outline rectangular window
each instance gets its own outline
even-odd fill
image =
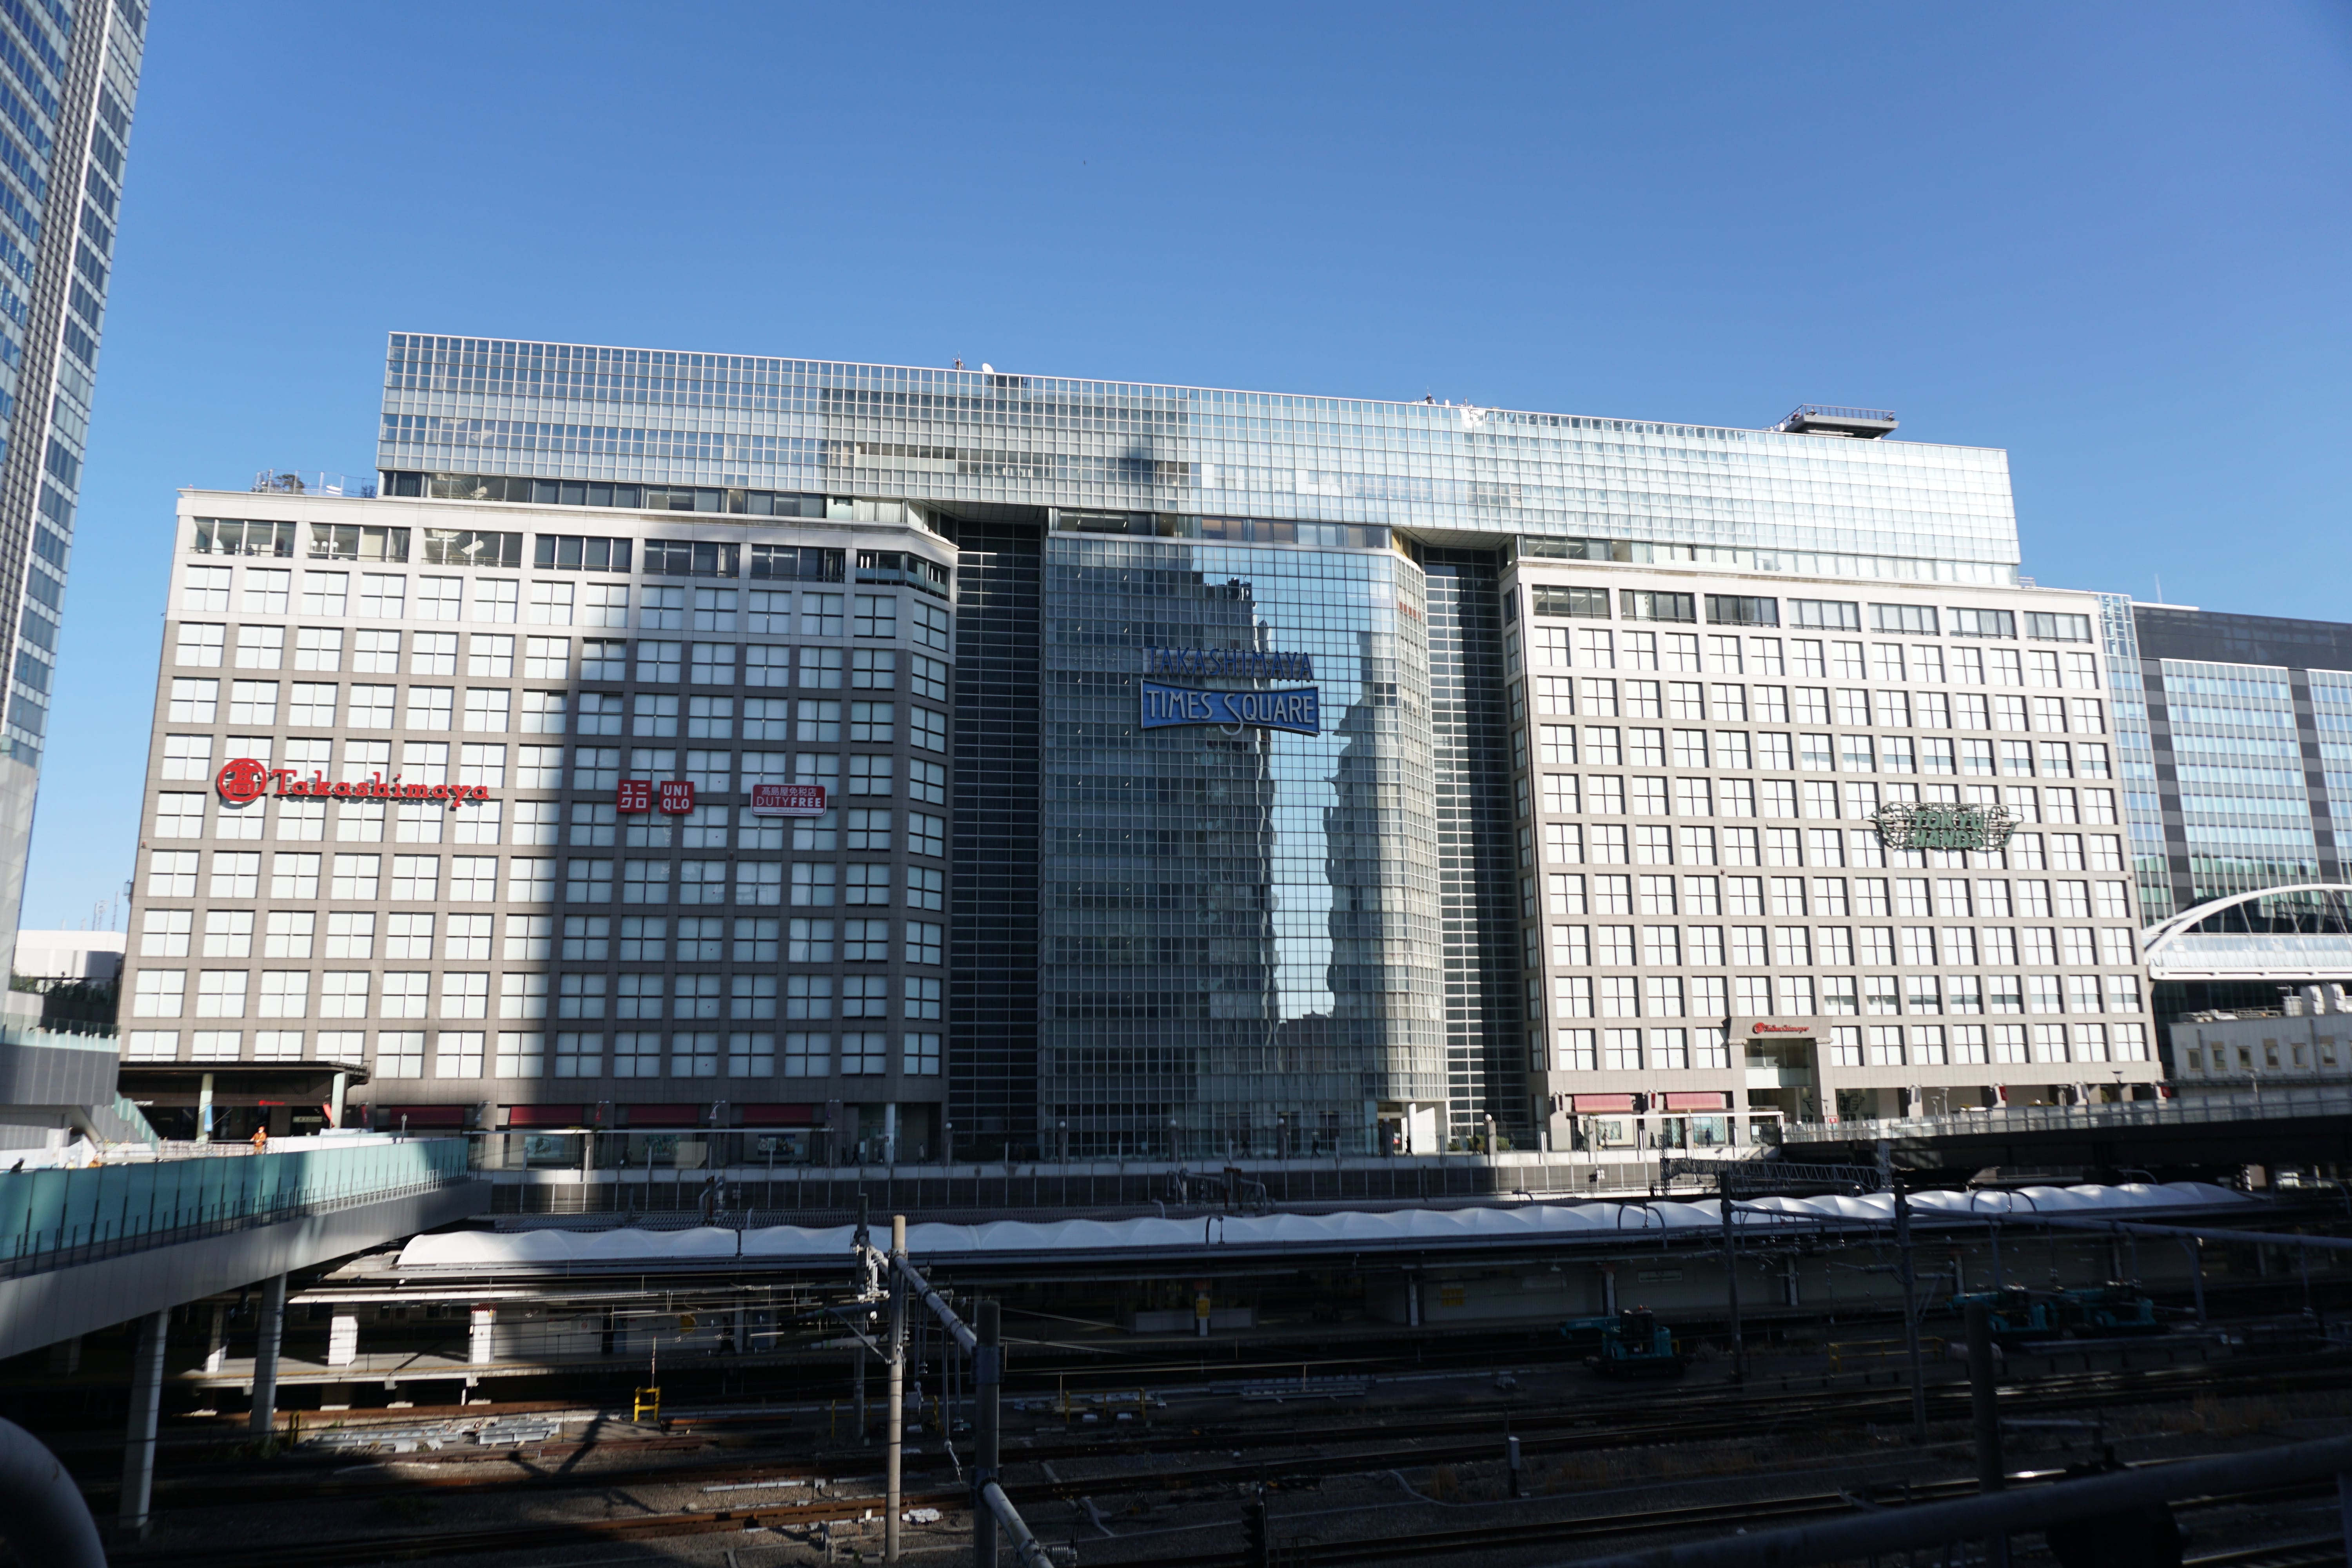
[[[1778,599],[1771,597],[1709,595],[1706,596],[1706,618],[1710,624],[1773,626],[1780,626]],[[1734,642],[1731,652],[1736,656],[1737,646]]]
[[[1543,617],[1611,619],[1610,594],[1606,588],[1534,584],[1530,589],[1533,615]]]
[[[1695,622],[1696,618],[1695,595],[1642,590],[1620,590],[1620,610],[1625,618],[1644,621]]]
[[[1882,604],[1872,604],[1873,627],[1881,631],[1926,636],[1938,636],[1937,612],[1930,606]]]
[[[1949,611],[1949,630],[1951,635],[1974,637],[2014,638],[2016,634],[2014,615],[2010,611],[1955,608]]]
[[[1806,599],[1790,599],[1790,624],[1796,626],[1851,630],[1859,630],[1862,626],[1860,605],[1853,602]]]

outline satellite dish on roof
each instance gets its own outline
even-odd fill
[[[994,374],[992,365],[984,362],[981,368],[983,374]]]

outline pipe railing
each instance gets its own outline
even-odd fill
[[[1805,1565],[1881,1558],[1895,1552],[1979,1541],[2004,1543],[2011,1536],[2069,1522],[2131,1512],[2183,1498],[2273,1489],[2282,1483],[2336,1476],[2347,1544],[2352,1546],[2352,1437],[2338,1437],[2064,1481],[2026,1490],[2003,1490],[1956,1501],[1878,1510],[1858,1517],[1580,1561],[1575,1568],[1801,1568]]]

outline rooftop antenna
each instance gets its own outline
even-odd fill
[[[2161,586],[2160,572],[2153,574],[2156,586],[2158,601],[2160,604],[2166,602],[2164,598],[2164,592]]]

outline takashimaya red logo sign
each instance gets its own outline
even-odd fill
[[[1751,1025],[1751,1033],[1759,1035],[1769,1034],[1811,1034],[1810,1026],[1780,1025],[1760,1022]]]
[[[260,798],[266,791],[269,779],[268,769],[254,759],[241,758],[226,762],[216,775],[215,788],[227,804],[241,805]]]
[[[271,792],[279,797],[395,800],[445,802],[454,808],[465,803],[489,799],[488,788],[482,785],[404,784],[399,774],[388,782],[377,773],[363,781],[328,781],[319,773],[305,781],[294,770],[271,768],[253,758],[239,758],[227,762],[215,775],[215,789],[227,805],[245,805]]]

